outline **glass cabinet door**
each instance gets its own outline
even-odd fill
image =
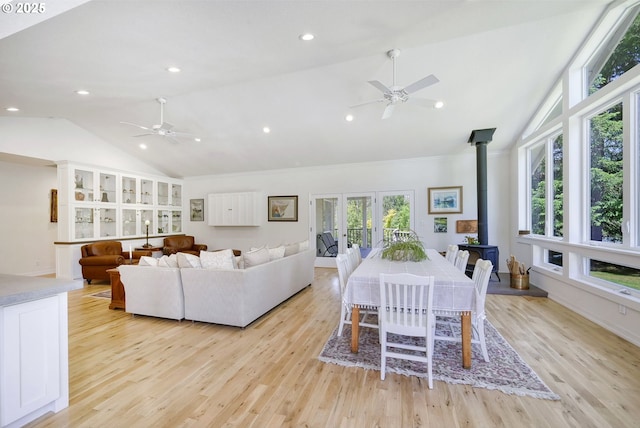
[[[172,231],[173,233],[177,233],[182,232],[181,228],[182,220],[182,212],[180,211],[176,210],[172,211],[172,219],[171,223]]]
[[[117,203],[116,188],[116,177],[114,174],[100,173],[99,182],[99,198],[95,199],[99,201],[105,203]]]
[[[74,183],[75,181],[73,200],[80,202],[90,202],[94,201],[94,175],[93,171],[84,170],[76,169],[74,172]]]
[[[165,182],[158,182],[157,187],[158,201],[158,205],[165,206],[169,205],[169,184]]]
[[[137,183],[135,178],[123,176],[122,179],[122,204],[137,204]]]
[[[176,184],[172,184],[172,196],[171,205],[175,207],[176,206],[181,206],[182,204],[182,192],[181,185]]]
[[[122,209],[122,236],[133,236],[137,235],[138,228],[137,225],[137,213],[135,209]]]
[[[153,181],[151,180],[142,179],[140,183],[140,203],[147,205],[151,205],[154,203],[153,196],[154,192],[153,185]]]
[[[170,219],[171,211],[167,210],[159,210],[157,218],[157,232],[161,234],[165,234],[170,232]]]
[[[75,239],[92,239],[95,237],[94,224],[94,209],[89,207],[76,207],[74,213],[74,235]]]
[[[116,224],[116,210],[112,208],[103,208],[98,210],[100,217],[100,237],[113,237],[117,235]]]

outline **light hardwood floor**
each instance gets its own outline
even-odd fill
[[[434,390],[429,390],[425,380],[390,374],[380,382],[379,372],[322,363],[316,358],[333,329],[337,326],[340,308],[337,275],[334,269],[316,269],[315,283],[245,329],[184,321],[180,322],[136,316],[108,309],[108,300],[88,296],[110,287],[96,284],[69,293],[70,407],[56,414],[47,414],[28,426],[35,427],[420,427],[640,427],[640,349],[548,299],[489,295],[487,301],[488,318],[551,389],[562,397],[560,401],[544,400],[434,381]]]

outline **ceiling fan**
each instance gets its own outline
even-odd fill
[[[160,104],[160,124],[156,124],[149,127],[129,122],[120,122],[120,123],[134,126],[146,131],[145,133],[133,136],[135,137],[142,137],[152,135],[157,135],[168,139],[175,143],[179,143],[176,137],[194,137],[194,135],[187,133],[174,130],[174,125],[164,121],[164,106],[167,101],[165,98],[160,97],[155,100]]]
[[[381,119],[386,119],[391,116],[397,103],[403,103],[408,102],[417,104],[426,107],[431,108],[440,104],[438,108],[442,106],[439,102],[433,100],[414,98],[410,98],[410,95],[429,86],[439,82],[439,79],[432,74],[421,79],[407,86],[403,87],[396,85],[396,59],[400,54],[400,49],[392,49],[387,52],[387,56],[393,61],[393,78],[392,85],[388,87],[376,79],[367,82],[383,93],[383,98],[351,106],[353,108],[369,104],[380,102],[385,102],[387,103]]]

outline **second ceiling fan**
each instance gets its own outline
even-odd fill
[[[411,98],[410,95],[429,86],[439,82],[438,78],[431,74],[405,87],[398,86],[396,83],[396,59],[400,54],[400,49],[392,49],[387,52],[387,56],[392,59],[393,67],[393,76],[392,85],[389,87],[377,80],[372,80],[367,82],[382,92],[382,98],[351,106],[352,108],[374,103],[383,102],[387,103],[381,119],[388,119],[392,114],[396,104],[409,102],[431,108],[438,105],[439,101],[417,98]]]

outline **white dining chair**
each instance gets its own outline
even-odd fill
[[[453,264],[455,263],[455,259],[459,248],[457,245],[453,244],[449,245],[448,245],[445,257],[447,261],[448,261]]]
[[[433,389],[432,370],[432,361],[434,345],[435,327],[435,316],[433,311],[434,276],[421,276],[405,273],[398,274],[380,274],[380,305],[378,311],[380,330],[381,358],[381,380],[385,379],[387,358],[403,359],[426,363],[429,389]],[[425,338],[425,346],[397,342],[387,336],[390,334]]]
[[[469,257],[470,256],[469,251],[465,250],[460,250],[457,254],[455,260],[455,265],[460,271],[465,272],[466,272],[466,268]]]
[[[352,315],[351,307],[347,304],[345,296],[347,282],[350,275],[349,268],[349,263],[347,255],[343,254],[338,254],[336,257],[341,297],[341,310],[340,321],[337,336],[341,336],[345,324],[351,325],[352,323],[351,317]],[[378,324],[367,322],[367,317],[373,314],[377,315],[377,311],[361,309],[360,312],[359,326],[378,329],[379,328]]]
[[[348,265],[349,269],[348,271],[348,275],[350,275],[357,266],[357,262],[354,249],[350,247],[346,249],[345,253],[347,257]]]
[[[485,336],[485,322],[486,318],[485,305],[488,284],[492,271],[493,266],[490,260],[486,260],[478,259],[475,263],[472,279],[474,281],[475,293],[475,304],[471,314],[472,328],[472,335],[471,344],[475,343],[480,345],[484,361],[489,363],[489,359]],[[442,336],[436,335],[434,340],[452,341],[461,342],[461,336],[453,334],[454,330],[452,328],[454,323],[443,321],[439,316],[460,316],[460,313],[455,313],[450,311],[444,312],[435,311],[437,316],[436,323],[440,325],[445,325],[450,328],[451,336]],[[455,322],[459,327],[459,320]]]
[[[359,245],[357,244],[352,244],[353,252],[354,250],[354,255],[356,262],[356,266],[360,264],[362,260],[362,256]]]

